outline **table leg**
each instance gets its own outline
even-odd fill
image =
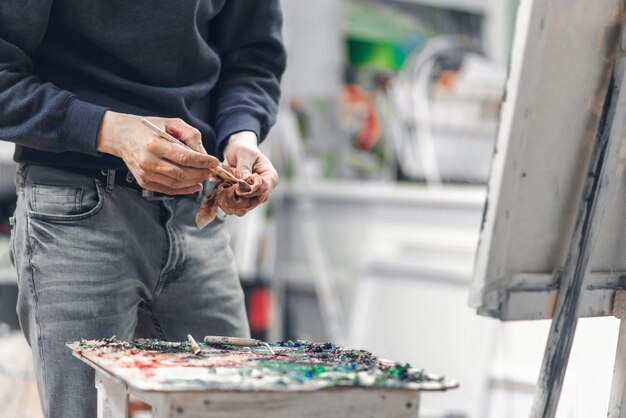
[[[126,386],[122,383],[113,379],[100,371],[96,370],[96,374],[95,385],[98,391],[97,402],[97,418],[128,418],[128,394]]]
[[[354,418],[417,418],[419,414],[420,394],[415,391],[398,391],[379,389],[339,389],[332,391],[323,391],[306,393],[286,392],[247,393],[227,392],[188,392],[174,393],[152,392],[133,392],[133,395],[153,406],[153,418],[214,417],[245,418],[308,418],[331,417]]]
[[[168,396],[160,396],[159,399],[156,399],[150,403],[153,405],[153,418],[170,418],[172,415],[172,399]],[[178,416],[183,416],[182,413]]]

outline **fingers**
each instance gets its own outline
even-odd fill
[[[265,182],[266,180],[271,189],[277,186],[278,180],[278,174],[270,161],[256,146],[252,147],[244,146],[238,146],[228,149],[225,155],[228,165],[235,168],[242,179],[245,179],[254,173],[261,175]]]
[[[200,168],[214,168],[219,164],[219,160],[212,156],[208,155],[202,143],[202,137],[199,130],[189,125],[179,118],[148,118],[148,119],[191,148],[191,150],[176,144],[168,142],[159,136],[158,134],[152,133],[154,140],[147,143],[153,147],[153,152],[160,156],[178,164],[185,166]]]
[[[201,191],[203,188],[202,184],[190,182],[178,182],[172,178],[159,173],[144,170],[144,169],[138,166],[128,166],[137,182],[143,189],[171,195],[177,195],[190,194]]]
[[[145,171],[141,169],[131,170],[138,184],[144,189],[172,195],[179,194],[190,194],[201,191],[203,187],[201,183],[190,181],[179,182],[165,175],[153,172]]]
[[[260,175],[263,180],[269,187],[270,191],[276,187],[278,183],[279,179],[278,173],[271,162],[264,154],[260,153],[259,157],[254,165],[253,170],[256,173]]]
[[[160,138],[155,138],[155,140],[149,142],[146,146],[149,152],[157,156],[168,160],[181,166],[186,167],[206,169],[213,169],[219,165],[219,161],[215,157],[192,150],[190,150],[182,146],[168,142]]]
[[[195,190],[191,193],[202,190],[202,186],[200,181],[195,180],[191,179],[183,180],[177,180],[159,173],[153,172],[145,172],[141,178],[144,183],[155,183],[173,190],[193,188],[197,188],[200,183],[200,188],[197,190]]]
[[[178,184],[182,187],[199,183],[208,178],[209,180],[213,175],[213,171],[208,169],[202,169],[185,167],[177,165],[166,160],[155,159],[155,162],[151,168],[153,172],[166,176],[172,181],[172,185]]]
[[[182,188],[174,189],[155,182],[143,182],[143,184],[140,184],[143,189],[170,195],[183,195],[190,194],[198,192],[202,190],[202,186],[201,184],[191,187]]]
[[[238,171],[243,179],[248,178],[252,173],[253,167],[260,153],[257,149],[252,149],[245,147],[240,147],[236,155],[236,165],[235,167]]]
[[[164,119],[162,120],[165,125],[165,131],[169,134],[179,139],[195,151],[204,154],[208,154],[202,144],[202,137],[200,131],[184,122],[182,119],[174,118],[176,119]]]
[[[260,152],[257,146],[257,137],[255,133],[250,131],[244,131],[231,135],[230,137],[224,153],[226,161],[230,166],[235,168],[239,171],[241,178],[245,178],[251,175],[253,171],[253,166],[257,159]]]
[[[278,174],[271,162],[258,148],[255,143],[251,144],[247,138],[237,137],[232,137],[225,151],[226,163],[230,166],[236,168],[236,172],[242,179],[246,179],[255,174],[259,176],[263,185],[253,187],[254,191],[245,191],[239,190],[238,200],[237,204],[228,205],[222,206],[226,213],[242,216],[250,210],[263,203],[269,200],[273,188],[275,188],[278,182]],[[238,187],[242,187],[241,183]]]
[[[135,178],[140,186],[146,189],[171,194],[186,194],[193,193],[202,189],[200,183],[205,179],[210,176],[211,171],[206,169],[200,169],[178,166],[167,161],[159,158],[148,152],[144,152],[140,157],[132,161],[129,166]]]
[[[151,117],[146,118],[159,128],[183,142],[186,146],[170,142],[162,137],[163,133],[155,132],[141,122],[141,116],[108,112],[98,139],[100,150],[122,158],[141,186],[146,189],[169,194],[188,194],[201,190],[201,182],[210,177],[213,169],[219,165],[219,160],[207,154],[203,146],[200,132],[180,119],[171,119]]]

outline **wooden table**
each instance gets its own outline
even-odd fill
[[[189,359],[190,355],[185,353],[171,354],[138,352],[130,350],[124,355],[113,359],[95,351],[82,349],[76,343],[67,345],[74,350],[74,355],[95,369],[98,394],[98,418],[120,418],[127,417],[128,396],[132,396],[152,405],[155,418],[198,418],[202,417],[221,418],[254,418],[267,417],[278,418],[297,417],[402,418],[417,417],[419,408],[420,392],[424,390],[445,390],[459,386],[454,382],[439,378],[418,384],[412,383],[405,388],[393,387],[342,386],[338,387],[314,387],[310,384],[282,385],[259,383],[265,380],[264,376],[249,375],[246,383],[238,382],[228,371],[223,373],[206,365],[217,359],[205,345],[201,358],[188,360],[198,366],[181,366],[182,359]],[[210,375],[211,382],[199,381]],[[159,358],[158,365],[150,359]]]

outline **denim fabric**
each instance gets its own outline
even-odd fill
[[[136,190],[118,185],[108,189],[104,181],[54,168],[21,164],[17,174],[18,201],[11,241],[11,253],[19,278],[18,314],[23,332],[32,348],[37,381],[44,414],[47,418],[96,417],[96,399],[93,370],[72,356],[65,344],[83,338],[92,339],[116,336],[122,340],[136,337],[153,337],[172,340],[184,340],[188,332],[200,339],[205,335],[228,335],[245,337],[249,335],[242,292],[229,243],[229,236],[222,219],[217,219],[204,230],[197,230],[193,218],[201,202],[197,198],[183,197],[168,201],[147,201]]]

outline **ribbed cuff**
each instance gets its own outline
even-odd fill
[[[215,128],[217,140],[217,146],[218,158],[223,159],[223,152],[231,135],[244,131],[249,131],[254,132],[257,137],[257,141],[260,142],[261,138],[261,123],[257,118],[249,113],[242,111],[230,113],[220,119]]]
[[[63,151],[70,151],[97,156],[103,155],[96,150],[98,134],[103,115],[107,108],[92,104],[72,97],[67,103],[65,109],[64,116],[59,127],[58,137],[63,146]]]

